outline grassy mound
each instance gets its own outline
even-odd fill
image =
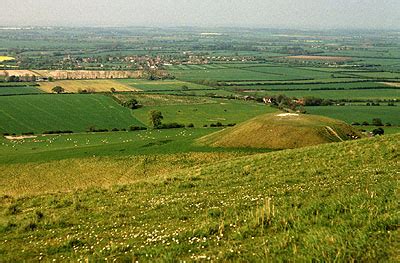
[[[134,184],[109,187],[95,187],[88,189],[22,197],[5,195],[0,198],[0,256],[4,262],[37,261],[100,261],[115,260],[119,262],[199,261],[208,260],[217,262],[304,261],[330,261],[398,262],[399,240],[398,168],[400,135],[377,138],[275,152],[219,161],[189,168],[184,166],[175,173],[165,173],[158,176],[142,176]],[[105,171],[118,176],[114,166],[103,165]],[[35,181],[44,179],[33,176],[27,180],[27,188]],[[57,167],[49,168],[48,173],[49,178]],[[164,165],[173,164],[173,160],[165,160]],[[62,169],[74,169],[72,165]],[[125,161],[133,163],[138,160]]]
[[[363,136],[349,125],[341,121],[320,116],[284,113],[276,113],[258,116],[233,128],[229,128],[206,136],[199,139],[197,143],[220,147],[247,147],[258,148],[285,149],[296,148],[326,143],[343,141],[355,138],[359,138]]]

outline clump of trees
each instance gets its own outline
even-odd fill
[[[329,100],[330,99],[325,99],[314,97],[310,96],[312,97],[304,97],[303,100],[304,106],[328,106],[333,105],[333,101]]]

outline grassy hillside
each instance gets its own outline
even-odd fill
[[[259,148],[282,149],[295,148],[331,142],[336,142],[350,139],[354,136],[361,137],[362,135],[347,124],[340,121],[320,116],[299,114],[275,113],[258,116],[235,127],[226,129],[206,136],[198,140],[198,143],[220,147],[246,147]]]
[[[400,248],[398,178],[400,135],[390,136],[269,153],[223,161],[221,158],[194,156],[184,164],[168,158],[161,158],[152,163],[151,173],[140,176],[133,184],[111,187],[112,183],[126,183],[115,179],[129,177],[137,168],[138,159],[119,159],[115,165],[103,159],[91,159],[91,167],[102,167],[102,174],[109,174],[113,180],[104,179],[102,187],[95,187],[85,190],[72,190],[64,189],[54,194],[40,194],[41,189],[33,196],[3,195],[1,199],[0,224],[0,256],[4,261],[71,260],[106,261],[112,260],[129,261],[211,260],[222,261],[398,261]],[[27,189],[51,178],[54,170],[62,167],[65,172],[64,185],[81,180],[83,187],[90,181],[86,176],[70,178],[68,174],[86,164],[51,163],[39,165],[38,169],[46,170],[47,177],[27,177],[25,182]],[[159,174],[157,166],[172,171]],[[37,166],[33,164],[31,170],[33,174]],[[181,169],[172,174],[173,167]],[[214,163],[204,165],[207,159]],[[4,182],[3,187],[13,187]],[[196,163],[201,165],[192,167]]]
[[[85,95],[75,94],[73,95],[32,95],[20,96],[0,97],[0,133],[14,133],[31,132],[40,133],[51,130],[62,130],[85,131],[91,126],[95,126],[98,128],[127,128],[131,125],[143,125],[132,116],[131,110],[123,107],[116,103],[112,98],[101,95]]]

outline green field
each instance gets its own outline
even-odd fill
[[[122,80],[118,80],[118,82],[128,85],[134,88],[140,89],[146,92],[151,91],[171,91],[192,90],[213,89],[209,87],[202,85],[191,83],[175,80],[154,80],[154,81],[135,79],[120,79]],[[187,89],[183,88],[187,86]]]
[[[112,98],[101,95],[85,95],[76,94],[72,95],[35,95],[0,97],[0,133],[15,133],[30,132],[41,133],[45,131],[60,130],[84,131],[93,126],[104,129],[119,128],[127,128],[131,125],[144,125],[132,116],[131,110],[118,105]]]
[[[193,143],[195,139],[219,130],[218,128],[200,129],[189,128],[189,129],[150,130],[146,131],[124,132],[94,133],[86,133],[66,135],[40,135],[35,138],[28,138],[20,140],[10,140],[3,138],[0,139],[0,164],[39,162],[43,162],[73,158],[72,159],[94,157],[112,157],[140,155],[167,154],[178,154],[196,151],[205,152],[226,152],[237,151],[250,153],[259,151],[261,150],[241,149],[217,149],[195,145]],[[269,151],[267,148],[261,151]]]
[[[220,122],[223,124],[239,123],[261,114],[278,111],[263,104],[258,104],[250,102],[230,100],[218,100],[216,99],[211,103],[200,104],[172,105],[148,106],[134,111],[134,115],[140,122],[146,122],[148,118],[148,112],[153,109],[161,111],[164,117],[164,123],[176,122],[181,123],[186,125],[192,123],[197,127],[203,127],[203,125],[209,125],[213,123]]]
[[[357,122],[361,123],[365,121],[371,123],[373,118],[379,118],[385,123],[389,122],[393,125],[400,125],[400,106],[322,106],[320,107],[306,107],[307,112],[311,114],[321,115],[333,118],[342,120],[348,123]]]
[[[250,95],[252,94],[258,96],[269,96],[283,94],[289,97],[303,98],[309,96],[326,99],[343,100],[389,100],[400,99],[400,89],[367,89],[363,90],[315,90],[301,91],[297,90],[289,91],[291,90],[281,91],[255,91],[249,90],[244,93]]]
[[[39,94],[44,92],[35,87],[1,87],[0,85],[0,96],[3,95],[12,95],[31,94]]]
[[[179,79],[187,81],[209,80],[216,81],[234,81],[269,80],[304,80],[310,78],[298,75],[286,75],[284,70],[280,73],[274,73],[261,72],[250,70],[235,68],[231,68],[229,69],[218,69],[196,70],[186,70],[172,71],[170,72]]]
[[[382,83],[372,82],[351,82],[345,83],[321,83],[317,84],[303,83],[293,83],[286,84],[255,85],[246,85],[246,83],[241,83],[244,85],[236,86],[228,86],[228,88],[235,89],[250,89],[273,90],[352,90],[375,89],[389,88],[389,86]]]

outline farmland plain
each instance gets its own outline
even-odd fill
[[[400,121],[399,114],[400,35],[396,32],[368,31],[320,32],[289,30],[218,29],[221,33],[207,34],[210,29],[168,28],[23,28],[19,30],[4,30],[0,27],[0,54],[14,56],[15,60],[0,62],[0,124],[0,142],[0,261],[11,262],[61,261],[118,262],[250,262],[399,262],[398,166]],[[296,106],[304,96],[314,96],[333,106]],[[161,111],[161,126],[150,121],[149,114],[151,110]],[[48,93],[56,85],[63,86],[69,94],[46,94],[38,85]],[[281,116],[297,116],[301,123],[282,121]],[[373,118],[380,118],[385,126],[371,126]],[[272,96],[270,105],[262,103],[264,96]],[[213,146],[213,139],[230,143]],[[47,134],[73,130],[73,134]],[[283,150],[318,143],[325,144]],[[205,138],[212,140],[205,144],[199,143]],[[323,116],[339,119],[326,121]],[[278,120],[262,116],[279,116]],[[274,144],[261,144],[269,139]],[[277,142],[292,142],[283,146]],[[347,125],[355,122],[362,125]]]

